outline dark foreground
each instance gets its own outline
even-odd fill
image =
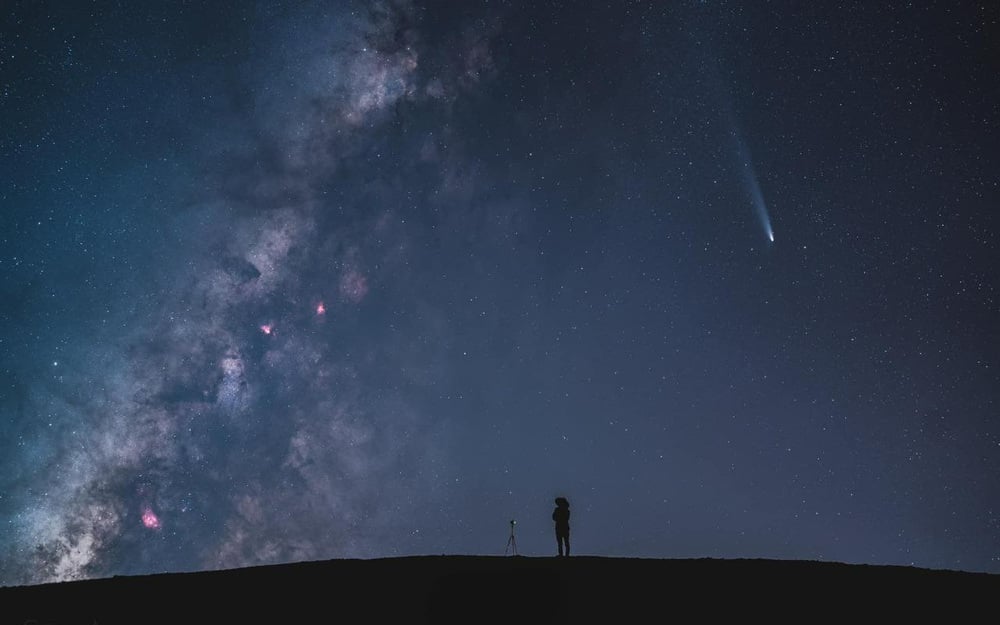
[[[429,556],[363,560],[333,560],[210,572],[124,577],[25,587],[0,588],[0,623],[68,624],[147,623],[235,623],[258,622],[303,623],[450,623],[560,623],[615,622],[641,618],[655,622],[713,621],[721,617],[761,617],[773,621],[819,621],[905,617],[946,618],[951,622],[993,620],[1000,603],[1000,575],[894,567],[769,560],[670,559]]]

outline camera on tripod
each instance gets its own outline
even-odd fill
[[[505,550],[505,556],[509,552],[516,556],[517,555],[517,549],[515,536],[514,531],[516,523],[516,520],[512,519],[510,521],[510,533]]]

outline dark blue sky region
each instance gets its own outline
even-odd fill
[[[987,3],[522,2],[14,2],[0,15],[0,585],[300,561],[430,554],[502,555],[513,518],[522,555],[554,556],[553,498],[570,500],[575,555],[810,559],[1000,573],[1000,327],[998,10]]]

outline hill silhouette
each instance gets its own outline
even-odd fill
[[[331,560],[214,571],[119,577],[39,585],[0,588],[0,622],[47,624],[168,623],[325,622],[488,623],[622,622],[626,620],[682,621],[761,617],[772,621],[853,620],[946,617],[952,622],[991,619],[1000,591],[1000,575],[894,566],[878,566],[805,561],[738,559],[654,559],[575,556],[570,558],[441,555],[359,560]]]

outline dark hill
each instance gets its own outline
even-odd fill
[[[258,622],[303,623],[447,623],[616,622],[642,618],[652,622],[709,621],[732,617],[787,621],[878,620],[906,617],[947,618],[949,622],[993,621],[1000,596],[1000,575],[886,566],[855,565],[801,561],[699,559],[679,560],[588,557],[520,557],[427,556],[363,560],[332,560],[219,571],[111,578],[43,585],[0,588],[0,617],[4,623],[68,624],[149,623],[235,623]]]

